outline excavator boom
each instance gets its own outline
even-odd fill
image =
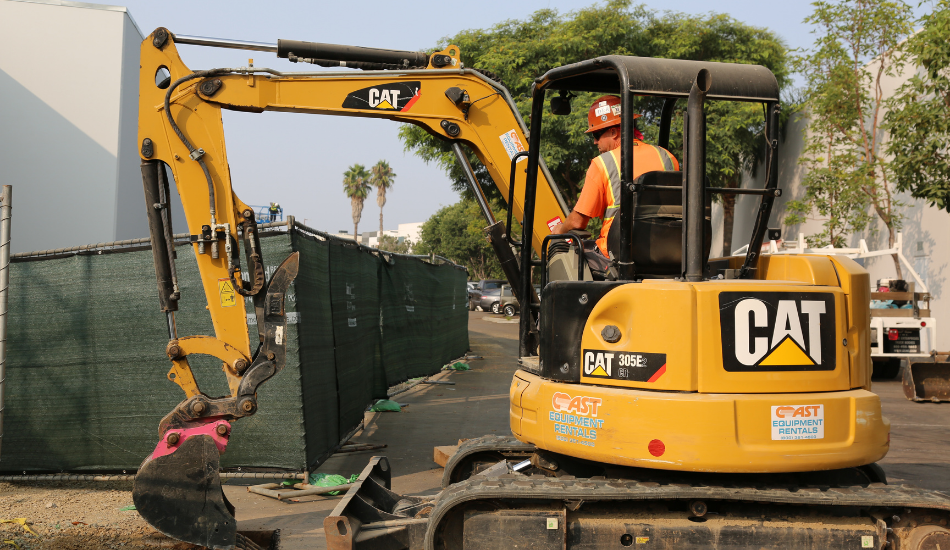
[[[299,261],[295,252],[266,280],[254,211],[233,193],[221,109],[254,112],[275,111],[387,119],[422,126],[429,133],[451,143],[488,220],[496,220],[468,161],[466,147],[483,163],[517,219],[523,219],[524,185],[511,190],[516,163],[524,160],[528,132],[506,88],[483,73],[463,67],[457,46],[427,54],[282,40],[276,45],[182,36],[181,43],[275,52],[281,57],[327,66],[367,68],[287,73],[253,66],[192,71],[179,57],[176,35],[159,27],[141,45],[138,139],[161,308],[168,316],[170,342],[165,350],[172,364],[167,377],[184,391],[185,399],[159,423],[159,443],[140,468],[132,495],[142,516],[160,531],[177,539],[214,548],[231,549],[237,544],[235,520],[217,479],[220,454],[225,451],[232,421],[257,412],[257,388],[282,369],[285,358],[284,294],[296,275]],[[169,198],[173,182],[180,196],[206,297],[215,336],[178,336],[174,316],[180,297],[174,260]],[[187,357],[203,353],[221,359],[231,395],[219,397],[206,395],[198,386]],[[550,230],[547,220],[563,219],[567,207],[545,171],[535,200],[541,213],[532,242],[537,251]],[[257,320],[257,339],[250,337],[243,298],[253,299]],[[250,274],[249,281],[242,280],[242,270]]]

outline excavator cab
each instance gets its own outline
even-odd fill
[[[612,261],[610,281],[636,281],[660,279],[699,281],[708,275],[717,276],[709,262],[712,237],[711,216],[712,195],[718,193],[739,193],[761,195],[759,213],[750,243],[762,242],[774,198],[782,193],[777,187],[777,139],[767,139],[768,184],[762,190],[710,188],[705,171],[705,101],[714,100],[760,102],[764,106],[766,136],[778,136],[778,82],[769,70],[760,66],[616,56],[606,56],[550,70],[536,81],[533,89],[532,130],[528,153],[526,221],[531,214],[532,178],[536,178],[543,132],[541,115],[548,92],[560,92],[550,101],[554,114],[568,114],[572,91],[614,94],[621,96],[621,209],[607,236],[608,252]],[[652,171],[636,176],[633,154],[634,116],[633,97],[646,96],[664,99],[659,119],[658,147],[669,149],[672,121],[678,102],[687,101],[681,150],[673,153],[683,158],[682,171]],[[542,268],[542,281],[591,281],[579,235],[545,235],[540,264],[532,260],[529,251],[522,251],[520,276],[522,291],[530,281],[532,267]],[[718,261],[716,268],[731,278],[751,276],[760,246],[749,246],[749,252],[738,270]],[[536,355],[530,319],[521,320],[522,356]],[[522,240],[534,238],[529,227]],[[582,267],[573,275],[576,264]]]

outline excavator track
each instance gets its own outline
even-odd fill
[[[841,470],[803,476],[691,474],[657,476],[655,471],[640,469],[608,470],[621,476],[576,477],[562,472],[584,470],[585,464],[568,464],[563,456],[539,451],[510,437],[488,436],[464,443],[448,463],[443,481],[469,472],[472,477],[454,482],[430,500],[400,497],[389,489],[390,470],[386,457],[374,457],[358,481],[324,523],[329,549],[354,549],[401,548],[418,550],[533,548],[729,548],[857,548],[931,550],[950,547],[950,497],[939,492],[875,482],[879,467]],[[515,472],[497,475],[483,465],[498,455],[508,464],[530,459],[529,475]],[[543,469],[561,460],[560,475]]]
[[[477,473],[486,469],[502,460],[516,462],[530,458],[536,449],[534,445],[522,442],[512,436],[504,436],[490,435],[468,440],[462,443],[456,453],[451,456],[445,465],[442,481],[443,488],[468,478]]]
[[[779,547],[812,548],[894,548],[922,550],[950,540],[950,496],[907,486],[872,484],[868,486],[787,488],[669,484],[612,479],[577,479],[570,476],[558,478],[507,474],[492,478],[475,477],[446,488],[431,511],[424,549],[429,550],[453,548],[597,548],[630,546],[635,543],[638,548],[748,548]]]

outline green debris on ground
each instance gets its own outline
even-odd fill
[[[460,361],[449,365],[443,366],[442,370],[446,370],[465,371],[471,370],[471,367],[466,363]]]
[[[348,478],[335,474],[315,473],[310,475],[309,482],[310,486],[325,487],[330,487],[343,485],[353,483],[358,480],[359,476],[358,474],[354,474]],[[327,494],[331,495],[338,495],[341,491],[334,491]]]
[[[401,412],[401,405],[395,401],[387,400],[378,400],[370,409],[371,412]]]

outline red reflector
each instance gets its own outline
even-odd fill
[[[665,445],[661,440],[655,439],[650,441],[648,445],[648,449],[651,455],[658,457],[665,453]]]
[[[923,320],[920,324],[921,327],[926,327],[926,322],[923,322]]]
[[[888,338],[891,340],[897,340],[899,337],[898,329],[889,329],[888,332]]]

